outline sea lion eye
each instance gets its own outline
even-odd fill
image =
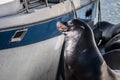
[[[68,25],[73,25],[73,22],[72,21],[68,21]]]

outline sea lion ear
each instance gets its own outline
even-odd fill
[[[83,29],[85,29],[85,27],[83,26],[79,26]]]
[[[61,22],[57,22],[56,26],[57,24],[57,29],[62,32],[66,32],[68,29],[68,27]]]

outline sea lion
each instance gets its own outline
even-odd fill
[[[116,35],[106,43],[105,48],[106,53],[107,52],[115,49],[120,49],[120,33]]]
[[[119,77],[111,71],[111,69],[107,67],[107,65],[104,60],[101,54],[96,45],[94,37],[93,32],[89,25],[88,25],[83,21],[77,19],[73,19],[73,20],[66,22],[57,22],[57,27],[65,36],[64,53],[62,54],[64,54],[65,72],[65,80],[119,80],[120,78],[120,77]]]
[[[94,33],[96,43],[98,44],[100,40],[103,40],[103,42],[107,42],[105,41],[108,40],[111,35],[110,36],[111,33],[108,34],[109,29],[113,26],[115,25],[105,21],[100,21],[102,22],[99,22],[93,26],[95,27],[93,31]]]
[[[118,24],[112,24],[108,22],[104,21],[97,23],[94,27],[96,28],[93,30],[96,42],[100,51],[102,52],[100,53],[105,52],[107,52],[105,50],[105,46],[109,40],[113,38],[113,37],[119,33],[120,33],[120,23]]]
[[[115,49],[113,50],[112,50],[103,55],[104,58],[106,62],[109,67],[115,70],[120,70],[120,49]]]

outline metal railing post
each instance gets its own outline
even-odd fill
[[[45,0],[46,8],[48,5],[48,0]]]
[[[27,13],[29,12],[28,1],[29,0],[23,0],[24,2],[25,9]]]

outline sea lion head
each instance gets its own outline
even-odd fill
[[[69,33],[69,32],[77,30],[81,30],[81,31],[85,29],[84,25],[83,24],[80,20],[76,19],[72,19],[74,20],[71,20],[67,22],[59,22],[61,21],[57,22],[57,26],[58,30],[65,34]]]

